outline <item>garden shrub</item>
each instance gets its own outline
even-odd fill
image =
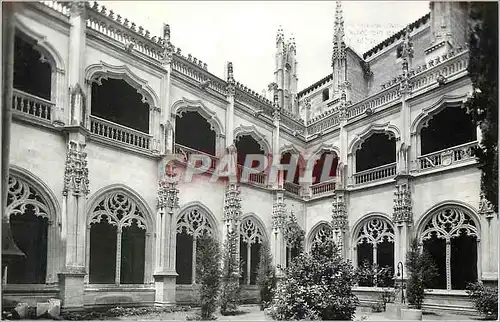
[[[406,268],[408,272],[407,293],[407,300],[410,306],[417,309],[421,309],[425,294],[425,289],[431,288],[438,275],[438,271],[431,256],[425,249],[420,253],[418,241],[414,238],[409,249],[406,256]]]
[[[355,283],[355,271],[351,264],[340,256],[338,249],[334,243],[333,239],[329,238],[325,241],[314,245],[311,254],[300,254],[285,271],[285,279],[278,285],[276,293],[273,299],[270,315],[273,319],[280,320],[352,320],[359,301],[352,291],[352,287]]]
[[[261,245],[260,252],[260,258],[258,266],[257,280],[257,284],[260,290],[260,298],[261,310],[268,307],[273,299],[277,283],[276,272],[272,262],[273,260],[270,248],[269,243],[265,242]]]
[[[476,309],[480,314],[484,315],[487,319],[496,320],[498,319],[498,289],[484,286],[481,282],[474,283],[469,283],[467,287],[467,293],[474,303]]]
[[[388,266],[380,267],[376,264],[370,264],[366,259],[356,270],[356,274],[359,286],[364,286],[371,287],[375,286],[380,287],[389,287],[394,285],[393,274],[392,268]]]
[[[240,287],[239,283],[240,269],[238,258],[238,235],[236,231],[228,232],[224,247],[223,262],[222,281],[220,305],[221,305],[220,310],[222,315],[230,315],[238,312],[238,306],[240,302]]]
[[[201,320],[211,320],[215,319],[214,312],[215,314],[218,304],[219,290],[221,283],[220,251],[218,241],[209,235],[204,233],[197,241],[197,256],[196,260],[197,282],[201,283],[200,294],[200,298]]]

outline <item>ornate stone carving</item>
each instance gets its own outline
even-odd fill
[[[244,242],[248,244],[261,243],[262,243],[264,234],[263,233],[260,228],[252,219],[253,218],[246,218],[240,225],[240,234]]]
[[[228,221],[234,223],[239,222],[241,218],[242,213],[241,208],[241,201],[239,188],[237,184],[233,183],[229,183],[225,195],[223,220],[227,222]]]
[[[341,5],[341,1],[336,1],[336,8],[334,28],[333,48],[332,59],[332,67],[335,60],[339,60],[346,59],[346,45],[344,41],[345,32],[344,31],[344,23],[342,9]]]
[[[202,211],[196,208],[193,208],[188,211],[183,213],[180,217],[177,222],[177,233],[181,233],[184,232],[193,237],[198,238],[204,234],[213,235],[214,231],[212,226],[207,217]]]
[[[479,215],[483,216],[486,218],[493,218],[494,214],[495,214],[493,206],[486,198],[483,192],[481,192],[480,195],[479,208],[479,212],[478,210]]]
[[[437,238],[444,239],[448,242],[455,237],[459,237],[462,232],[469,236],[473,236],[479,238],[477,227],[472,219],[462,208],[458,207],[449,206],[440,209],[432,214],[431,218],[425,226],[424,230],[421,235],[421,239],[422,241],[430,239],[434,234]]]
[[[227,84],[226,88],[229,96],[234,96],[235,94],[235,90],[236,84],[233,73],[233,66],[232,62],[229,62],[227,65]]]
[[[332,225],[333,229],[343,232],[347,230],[348,226],[347,211],[344,192],[336,191],[333,196],[332,209]]]
[[[163,37],[161,45],[162,45],[163,50],[161,53],[160,61],[161,60],[163,64],[168,64],[172,62],[173,56],[175,49],[173,45],[171,44],[170,39],[170,26],[167,24],[163,24]]]
[[[410,30],[408,26],[405,31],[403,43],[401,45],[401,57],[403,61],[402,64],[402,73],[400,81],[400,85],[399,90],[401,94],[408,93],[411,91],[411,85],[409,71],[409,63],[413,55],[414,50],[413,49],[413,45],[410,39]]]
[[[178,179],[174,172],[172,167],[168,167],[165,174],[166,176],[165,178],[160,180],[159,183],[157,195],[157,206],[159,209],[163,208],[167,208],[171,210],[179,208],[179,199],[178,197],[179,191],[177,188],[178,183]]]
[[[103,219],[112,225],[117,227],[118,232],[121,232],[123,227],[130,227],[135,222],[139,228],[147,231],[152,227],[148,227],[145,216],[134,201],[127,196],[119,192],[112,192],[107,195],[96,205],[92,211],[92,215],[89,224],[101,222]]]
[[[31,209],[34,215],[45,218],[50,218],[49,214],[50,212],[46,202],[38,191],[25,181],[20,178],[10,175],[8,180],[7,205],[4,216],[6,216],[8,221],[11,215],[23,215],[27,209]]]
[[[393,216],[393,222],[398,223],[413,223],[412,201],[411,192],[407,183],[404,184],[396,185],[396,190],[394,193],[395,199],[394,197]]]
[[[65,168],[64,179],[63,195],[67,196],[70,192],[74,195],[79,196],[87,196],[89,192],[89,184],[87,163],[86,159],[87,155],[83,150],[83,146],[76,142],[70,140],[68,147],[68,151],[67,151]]]
[[[390,223],[386,220],[382,218],[377,217],[371,218],[365,221],[358,234],[356,241],[357,244],[368,243],[374,245],[376,245],[383,242],[383,241],[394,242],[394,231]]]
[[[73,17],[79,16],[85,13],[86,1],[82,1],[74,0],[70,2],[70,10],[71,16],[75,16]]]
[[[284,202],[284,194],[281,190],[276,193],[275,203],[273,204],[272,219],[272,227],[276,230],[285,229],[286,223],[287,214],[286,211],[286,205]]]

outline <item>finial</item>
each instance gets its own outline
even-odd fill
[[[170,42],[170,28],[169,24],[165,24],[164,22],[163,27],[163,37],[167,43]]]
[[[284,41],[284,33],[281,25],[280,25],[277,32],[276,40],[277,44]]]
[[[233,66],[232,62],[228,62],[227,67],[227,80],[229,81],[233,80],[234,82],[233,70]]]
[[[345,59],[345,48],[344,35],[345,37],[344,26],[343,13],[341,3],[341,1],[337,1],[336,4],[335,21],[334,26],[333,47],[333,51],[332,60],[339,59]]]

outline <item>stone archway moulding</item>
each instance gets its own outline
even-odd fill
[[[187,214],[192,211],[195,210],[202,214],[206,216],[205,220],[206,220],[210,227],[212,231],[213,235],[216,239],[219,239],[219,231],[218,222],[212,211],[206,206],[202,203],[197,201],[193,201],[184,205],[179,209],[178,214],[176,220],[176,225],[177,227],[177,222],[181,219]]]
[[[348,147],[348,153],[353,154],[356,150],[361,148],[363,142],[373,134],[376,133],[383,133],[387,134],[390,138],[394,138],[397,140],[399,140],[401,136],[401,131],[394,125],[389,122],[382,124],[371,124],[360,133],[355,135]]]
[[[318,157],[324,152],[334,152],[338,158],[340,155],[340,150],[338,147],[331,143],[328,143],[322,142],[313,152],[309,154],[308,160],[316,156],[318,156]]]
[[[64,61],[59,53],[47,40],[46,36],[42,35],[28,27],[26,23],[23,22],[21,17],[17,13],[15,16],[15,28],[17,29],[27,36],[31,38],[36,42],[34,46],[35,49],[41,52],[44,58],[48,59],[52,66],[55,71],[60,73],[64,73],[65,69]]]
[[[449,106],[462,106],[466,101],[469,95],[468,93],[460,95],[444,95],[431,105],[423,109],[420,113],[414,120],[411,125],[411,135],[415,135],[424,127],[428,126],[429,121],[437,114],[445,108]]]
[[[200,114],[211,126],[211,130],[215,131],[217,136],[224,136],[224,130],[222,123],[215,112],[211,110],[200,100],[191,100],[184,97],[174,103],[171,108],[171,113],[174,117],[173,120],[175,120],[175,116],[182,117],[185,112],[196,112]]]
[[[368,224],[374,219],[378,219],[382,225],[378,227],[370,227],[375,228],[382,229],[382,231],[377,231],[377,234],[373,235],[373,240],[369,240],[368,243],[378,243],[384,237],[388,237],[390,241],[395,242],[395,228],[392,222],[392,218],[388,215],[384,213],[376,212],[372,212],[365,215],[360,218],[354,223],[352,233],[351,239],[351,243],[355,248],[360,240],[360,234],[367,224]],[[369,231],[366,231],[362,236],[369,239]]]
[[[270,145],[263,134],[259,132],[255,125],[245,126],[246,125],[241,125],[235,129],[234,132],[234,139],[236,143],[242,135],[249,135],[254,139],[255,139],[260,146],[264,151],[264,152],[267,156],[272,150]]]
[[[159,105],[159,98],[153,89],[149,86],[147,81],[141,78],[134,73],[125,65],[118,66],[109,64],[102,61],[99,63],[90,65],[85,70],[85,78],[88,83],[94,82],[100,85],[102,80],[110,78],[121,79],[127,82],[131,86],[136,89],[139,94],[142,95],[142,102],[149,104],[150,108],[157,108]]]

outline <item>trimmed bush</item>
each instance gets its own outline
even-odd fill
[[[476,309],[480,314],[484,315],[486,319],[497,320],[498,318],[498,289],[493,288],[484,286],[481,282],[474,283],[469,283],[467,287],[467,292],[469,296],[473,301]]]
[[[431,256],[425,249],[421,253],[420,251],[417,239],[413,239],[411,245],[410,249],[407,253],[406,258],[406,268],[408,272],[407,293],[407,299],[410,306],[416,309],[421,309],[425,294],[425,289],[431,288],[435,281],[438,275],[438,271]]]
[[[197,282],[201,283],[200,298],[201,320],[211,320],[215,319],[214,313],[216,312],[218,301],[219,290],[221,282],[220,251],[218,242],[206,233],[197,240],[197,256],[196,260]]]
[[[333,239],[329,238],[325,242],[314,244],[311,254],[302,254],[291,263],[290,267],[285,270],[285,278],[279,284],[269,313],[272,318],[278,320],[352,320],[359,301],[352,291],[356,279],[354,269],[350,263],[341,257]]]
[[[238,306],[240,303],[240,294],[239,275],[240,267],[238,259],[238,251],[237,247],[238,239],[238,235],[235,230],[230,232],[228,232],[224,247],[222,280],[220,310],[222,315],[227,315],[236,314],[238,311]]]
[[[270,305],[274,295],[277,283],[275,268],[272,262],[273,260],[270,248],[269,243],[265,242],[261,245],[260,252],[260,258],[258,268],[257,280],[257,284],[260,289],[260,302],[262,310]]]

